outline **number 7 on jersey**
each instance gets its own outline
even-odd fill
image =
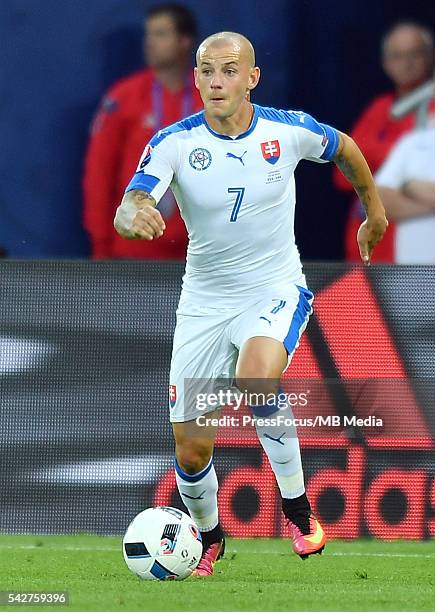
[[[243,199],[245,191],[245,188],[239,187],[235,187],[231,188],[228,188],[228,193],[237,194],[236,198],[231,214],[230,218],[230,222],[236,222],[238,215]]]

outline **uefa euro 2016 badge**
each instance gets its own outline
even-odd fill
[[[149,144],[147,144],[139,161],[138,168],[137,166],[136,172],[141,172],[150,161],[151,159],[152,146]]]
[[[176,385],[172,384],[170,385],[169,386],[169,399],[170,407],[173,408],[175,407],[176,402],[177,398],[177,394]]]
[[[192,167],[193,168],[198,171],[202,171],[207,169],[210,166],[212,159],[211,153],[207,149],[203,148],[196,148],[190,153],[189,158],[189,162]]]
[[[263,157],[267,162],[271,164],[275,164],[279,160],[280,154],[280,145],[278,140],[274,140],[261,143],[261,149]]]

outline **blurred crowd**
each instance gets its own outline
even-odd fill
[[[104,95],[92,123],[86,155],[82,185],[84,198],[83,223],[90,240],[92,259],[134,258],[141,259],[184,259],[187,245],[187,234],[170,190],[159,205],[165,220],[167,231],[158,241],[125,241],[113,229],[114,212],[133,173],[145,145],[159,129],[201,109],[201,100],[193,82],[191,60],[197,37],[197,24],[194,14],[183,5],[170,4],[154,7],[145,17],[143,51],[145,68],[116,82]],[[386,236],[375,252],[373,262],[419,263],[426,264],[435,263],[435,139],[434,38],[430,29],[419,23],[403,21],[397,23],[385,33],[380,45],[380,63],[391,84],[391,89],[373,99],[355,121],[350,133],[363,152],[373,173],[384,203],[390,223]],[[344,237],[346,260],[359,261],[356,233],[364,215],[360,204],[344,176],[334,166],[332,179],[337,190],[348,194],[349,213]]]
[[[92,257],[98,259],[123,258],[184,259],[187,245],[186,231],[173,196],[169,189],[159,206],[166,223],[166,231],[160,239],[155,241],[127,241],[119,236],[113,228],[114,213],[133,174],[146,144],[158,130],[201,109],[201,100],[193,81],[191,62],[192,52],[197,37],[197,25],[194,15],[185,7],[174,5],[163,6],[149,11],[144,23],[144,59],[148,67],[115,83],[104,96],[93,122],[86,156],[83,182],[84,200],[84,225],[90,238]]]
[[[381,59],[383,70],[392,83],[392,90],[380,95],[374,99],[357,119],[350,133],[361,149],[373,173],[385,207],[390,224],[386,234],[374,253],[373,262],[413,264],[435,264],[435,131],[432,126],[435,112],[434,65],[434,39],[431,31],[420,24],[404,21],[396,24],[384,34],[381,46]],[[359,261],[359,253],[355,237],[358,228],[364,217],[361,204],[352,194],[352,187],[335,167],[332,175],[337,189],[348,192],[352,201],[345,234],[345,252],[347,261]]]

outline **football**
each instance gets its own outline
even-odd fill
[[[124,558],[129,569],[143,580],[182,580],[190,576],[197,566],[201,557],[202,551],[201,535],[198,528],[190,516],[175,508],[169,507],[158,507],[147,509],[138,514],[129,525],[123,540],[123,550]]]

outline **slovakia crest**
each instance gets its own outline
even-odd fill
[[[212,157],[210,152],[204,148],[196,148],[190,153],[189,158],[189,162],[192,168],[198,171],[203,171],[207,169],[210,165],[212,161]]]
[[[274,140],[261,143],[261,149],[263,157],[267,162],[273,165],[279,160],[280,154],[280,145],[278,140]]]
[[[169,384],[169,399],[170,407],[173,408],[174,408],[177,398],[177,392],[176,385],[171,384],[170,386]]]

